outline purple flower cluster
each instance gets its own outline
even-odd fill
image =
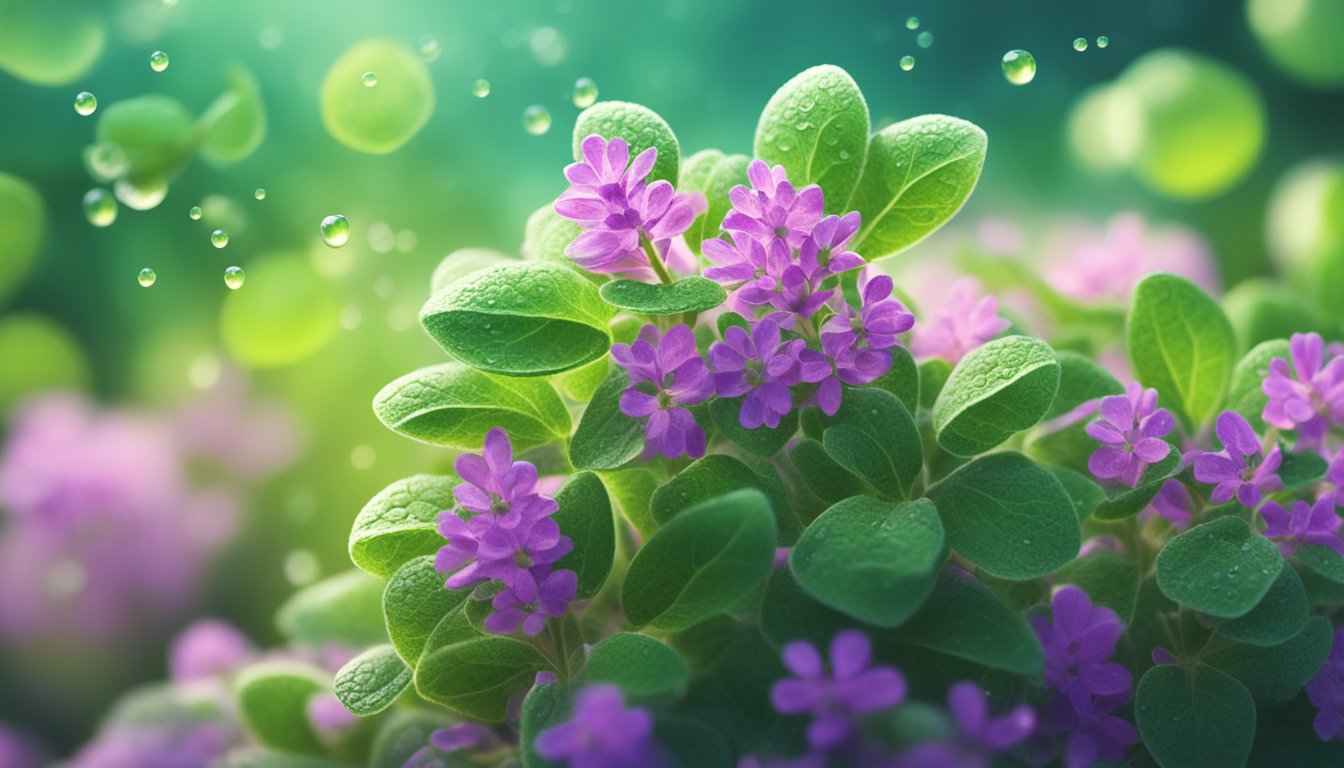
[[[1317,333],[1303,334],[1292,334],[1290,342],[1291,369],[1287,360],[1275,357],[1270,363],[1268,375],[1262,383],[1262,389],[1268,400],[1261,416],[1267,424],[1285,430],[1297,430],[1300,438],[1300,447],[1316,450],[1324,450],[1326,434],[1331,426],[1344,424],[1344,356],[1338,355],[1324,362],[1326,352],[1323,338]]]
[[[989,768],[995,757],[1022,742],[1034,732],[1036,719],[1034,710],[1028,704],[1020,704],[1007,713],[998,717],[991,716],[988,699],[983,691],[972,682],[959,682],[950,689],[947,696],[947,704],[956,729],[955,739],[931,742],[918,745],[905,752],[897,764],[898,768]]]
[[[1319,710],[1312,722],[1316,734],[1323,741],[1339,740],[1344,741],[1344,628],[1336,628],[1331,649],[1326,661],[1311,680],[1306,685],[1304,690],[1310,703]]]
[[[997,298],[990,296],[978,297],[974,281],[964,278],[956,284],[946,305],[935,314],[931,322],[924,323],[914,336],[910,349],[916,358],[941,358],[955,366],[966,354],[988,342],[1007,329],[1012,323],[999,315]]]
[[[1041,714],[1042,722],[1055,732],[1068,734],[1064,757],[1065,768],[1086,768],[1099,759],[1111,762],[1123,761],[1126,747],[1138,742],[1138,732],[1130,722],[1111,714],[1130,699],[1132,678],[1124,666],[1109,661],[1124,627],[1113,610],[1093,605],[1086,593],[1071,584],[1056,591],[1051,603],[1051,618],[1039,615],[1028,618],[1041,644],[1045,657],[1044,681],[1053,694]]]
[[[1266,523],[1265,537],[1276,541],[1280,552],[1286,556],[1293,555],[1301,545],[1309,544],[1327,547],[1344,556],[1344,538],[1340,537],[1339,530],[1344,522],[1335,511],[1335,498],[1328,496],[1320,499],[1314,504],[1301,500],[1297,501],[1289,511],[1274,501],[1266,502],[1258,511]]]
[[[649,324],[642,328],[633,344],[613,344],[611,354],[617,364],[626,369],[630,377],[630,386],[621,397],[620,406],[623,413],[635,419],[645,419],[646,456],[661,452],[671,458],[685,454],[693,458],[704,456],[707,436],[686,407],[703,402],[714,394],[714,386],[708,370],[697,349],[693,331],[685,324],[676,325],[661,336],[656,326]],[[641,389],[641,385],[652,387],[652,392]]]
[[[1244,417],[1234,411],[1224,411],[1216,420],[1215,431],[1223,446],[1223,451],[1202,453],[1194,459],[1194,476],[1199,482],[1216,485],[1209,498],[1213,504],[1223,504],[1235,498],[1246,507],[1254,509],[1259,506],[1264,494],[1282,489],[1283,484],[1277,473],[1282,461],[1282,451],[1276,444],[1267,455],[1263,453],[1259,438]]]
[[[1175,423],[1170,411],[1157,407],[1158,395],[1156,389],[1145,389],[1137,381],[1127,385],[1126,394],[1101,398],[1099,419],[1086,426],[1086,433],[1103,444],[1089,457],[1088,466],[1093,475],[1102,480],[1118,479],[1131,488],[1136,487],[1147,466],[1165,459],[1172,448],[1163,438],[1174,429]]]
[[[653,741],[653,718],[648,710],[638,707],[627,708],[620,689],[612,685],[594,685],[583,689],[576,696],[571,719],[541,731],[535,742],[537,752],[548,760],[559,762],[572,768],[624,768],[628,766],[646,766],[654,768],[662,763]]]
[[[463,482],[453,488],[458,507],[439,514],[439,531],[449,543],[439,549],[434,566],[440,573],[451,573],[444,585],[449,589],[462,589],[491,581],[499,582],[503,589],[493,595],[493,612],[484,623],[490,632],[509,634],[521,625],[525,635],[536,635],[544,628],[547,618],[563,615],[576,594],[577,576],[573,571],[553,568],[553,564],[573,549],[571,540],[561,534],[551,515],[558,509],[556,501],[537,491],[537,470],[532,463],[513,460],[512,446],[504,431],[496,427],[487,434],[482,455],[466,454],[458,457],[454,467]]]

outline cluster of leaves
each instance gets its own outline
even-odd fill
[[[394,380],[373,401],[377,418],[400,435],[454,450],[478,450],[488,429],[501,426],[544,476],[562,475],[554,518],[575,547],[557,566],[578,574],[578,603],[537,638],[485,632],[488,603],[445,588],[433,555],[444,544],[435,520],[454,505],[452,475],[419,475],[396,482],[369,501],[355,520],[348,549],[357,570],[310,587],[285,606],[280,625],[292,639],[368,648],[334,676],[335,695],[368,727],[336,749],[312,735],[301,701],[323,684],[312,671],[262,666],[237,682],[243,717],[278,766],[364,759],[377,766],[400,765],[437,724],[464,719],[493,725],[503,747],[472,759],[485,764],[550,765],[533,748],[538,732],[567,718],[576,690],[598,681],[618,685],[628,702],[654,712],[656,738],[670,761],[697,766],[732,766],[745,754],[796,754],[803,744],[802,723],[771,708],[769,687],[786,674],[778,651],[793,640],[825,644],[839,631],[859,627],[871,639],[876,660],[903,670],[913,698],[937,703],[954,682],[971,679],[1000,699],[1042,697],[1043,649],[1026,616],[1045,611],[1052,588],[1075,584],[1127,625],[1116,656],[1140,682],[1124,717],[1138,724],[1144,754],[1161,766],[1231,766],[1273,760],[1305,765],[1339,754],[1313,737],[1300,690],[1323,664],[1332,642],[1328,613],[1344,601],[1344,557],[1310,544],[1288,559],[1257,531],[1249,509],[1211,505],[1176,446],[1134,485],[1101,486],[1086,473],[1093,442],[1075,413],[1125,387],[1090,357],[1023,334],[1003,336],[970,352],[954,366],[894,348],[891,371],[868,386],[846,388],[836,414],[805,407],[774,428],[742,429],[729,402],[714,399],[691,409],[709,436],[709,453],[698,460],[645,458],[643,426],[618,407],[628,381],[607,354],[646,322],[713,308],[723,298],[694,277],[659,286],[608,280],[578,271],[563,253],[579,229],[546,207],[529,220],[523,259],[490,265],[472,254],[445,260],[420,319],[452,359]],[[868,110],[856,84],[839,68],[819,66],[788,82],[768,103],[757,130],[755,153],[801,184],[819,183],[834,213],[857,207],[864,219],[854,247],[870,261],[899,252],[945,223],[968,197],[983,161],[984,136],[971,124],[941,116],[914,117],[869,135]],[[1259,426],[1267,361],[1288,355],[1285,339],[1242,353],[1219,306],[1188,281],[1160,273],[1143,280],[1128,311],[1128,348],[1139,381],[1158,390],[1193,445],[1207,444],[1212,420],[1227,407]],[[704,194],[709,208],[686,235],[693,253],[718,232],[732,186],[744,183],[748,158],[706,150],[681,161],[678,141],[662,118],[638,104],[599,103],[579,116],[574,143],[593,133],[659,151],[652,176]],[[1327,468],[1323,459],[1285,446],[1283,503],[1310,495]],[[1194,506],[1188,531],[1139,517],[1169,480],[1186,487]],[[882,730],[895,746],[921,739],[921,722],[896,716]],[[694,326],[702,350],[721,336],[729,321]],[[1124,552],[1082,544],[1101,535],[1122,541]],[[1155,648],[1178,663],[1153,664]]]

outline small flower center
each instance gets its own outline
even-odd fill
[[[534,563],[530,555],[525,550],[521,550],[515,553],[514,558],[515,564],[521,568],[530,568]]]
[[[788,227],[780,225],[775,227],[774,232],[775,237],[782,239],[786,238],[789,233]]]
[[[497,495],[492,495],[491,500],[490,512],[495,515],[501,515],[507,513],[510,509],[510,505],[508,501]]]
[[[822,247],[817,254],[817,261],[819,266],[824,267],[828,266],[832,255],[830,247]]]

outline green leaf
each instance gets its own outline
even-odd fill
[[[725,609],[750,593],[768,576],[773,561],[776,537],[775,522],[767,497],[755,490],[740,490],[717,497],[679,513],[645,543],[632,560],[622,588],[622,601],[628,620],[635,626],[651,625],[667,631],[683,630]]]
[[[872,136],[866,164],[850,205],[861,213],[863,224],[854,247],[870,261],[895,254],[916,243],[946,223],[961,207],[974,189],[985,160],[987,138],[983,130],[971,123],[943,115],[924,115],[888,126]]]
[[[700,253],[703,241],[718,236],[721,224],[731,207],[729,193],[733,186],[748,184],[746,171],[751,159],[742,154],[726,155],[716,150],[703,150],[688,158],[682,169],[682,180],[677,190],[684,193],[699,191],[705,195],[708,205],[707,210],[696,219],[685,234],[686,241],[693,251]]]
[[[1188,433],[1194,433],[1214,416],[1224,397],[1235,360],[1236,344],[1230,324],[1217,303],[1190,281],[1170,274],[1158,273],[1144,278],[1135,289],[1129,316],[1127,345],[1133,368],[1142,384],[1160,391],[1163,403],[1182,421]]]
[[[806,640],[820,647],[825,647],[836,633],[854,625],[854,619],[824,605],[802,589],[789,569],[777,569],[771,575],[761,600],[759,628],[769,642],[778,647],[794,640]]]
[[[526,222],[524,239],[520,251],[526,261],[545,262],[561,265],[592,282],[605,282],[605,276],[586,272],[565,254],[565,249],[581,234],[582,229],[577,222],[561,216],[554,211],[553,204],[548,203],[533,213]]]
[[[435,630],[415,668],[414,679],[416,689],[422,697],[445,707],[455,714],[489,723],[498,723],[505,719],[509,699],[532,685],[537,672],[550,669],[550,664],[532,645],[514,636],[481,633],[471,626],[462,610],[458,609],[449,613]]]
[[[1244,416],[1256,431],[1262,431],[1264,426],[1262,415],[1267,399],[1261,386],[1267,376],[1270,362],[1277,357],[1290,360],[1290,346],[1287,339],[1274,339],[1259,344],[1250,350],[1234,367],[1228,391],[1227,408]]]
[[[672,755],[672,765],[702,768],[732,768],[737,764],[733,747],[729,744],[722,726],[708,723],[697,716],[668,715],[659,716],[655,721],[655,738],[663,748],[663,753]]]
[[[1284,563],[1274,544],[1254,531],[1239,517],[1223,516],[1192,528],[1170,540],[1160,551],[1156,560],[1157,585],[1167,597],[1194,610],[1220,618],[1229,619],[1245,615],[1261,601],[1276,579]]]
[[[934,501],[942,518],[949,546],[987,572],[1000,578],[1022,580],[1049,574],[1076,557],[1081,542],[1079,525],[1073,503],[1058,480],[1048,471],[1018,452],[1003,452],[982,457],[962,467],[930,489],[928,496]]]
[[[1278,474],[1284,485],[1284,489],[1290,491],[1300,489],[1318,481],[1323,477],[1329,466],[1328,462],[1317,453],[1308,451],[1297,453],[1284,449],[1281,464]]]
[[[607,354],[611,341],[608,324],[615,310],[602,301],[595,286],[567,268],[546,263],[504,264],[461,278],[433,296],[421,310],[421,321],[431,336],[448,352],[466,364],[488,372],[516,376],[540,376],[573,369]]]
[[[45,207],[39,194],[29,183],[16,176],[0,172],[0,301],[4,300],[22,281],[36,259],[43,236],[46,218]],[[10,315],[11,320],[16,316]]]
[[[309,357],[325,346],[338,331],[341,306],[336,287],[331,279],[316,272],[312,262],[307,256],[292,252],[281,254],[266,254],[248,264],[247,290],[229,291],[219,315],[220,336],[233,359],[247,368],[274,368],[287,366]]]
[[[1014,434],[1037,424],[1050,408],[1060,382],[1060,365],[1053,350],[1041,340],[1024,336],[1010,336],[992,341],[970,352],[954,369],[933,406],[932,417],[939,445],[953,455],[965,457],[975,456],[995,448]]]
[[[691,677],[691,670],[684,659],[674,650],[658,640],[638,633],[620,632],[604,639],[592,648],[586,665],[579,679],[583,684],[603,682],[618,684],[629,701],[674,695],[683,690]]]
[[[779,452],[797,432],[799,417],[796,409],[784,416],[777,427],[773,428],[763,425],[754,429],[742,427],[740,421],[740,410],[744,397],[736,398],[716,398],[709,403],[709,412],[715,426],[722,435],[749,452],[759,456],[772,456]]]
[[[671,315],[708,310],[718,306],[726,300],[727,294],[717,282],[694,275],[681,278],[670,284],[653,284],[630,280],[616,280],[603,284],[600,289],[602,299],[616,308],[635,313],[650,315]]]
[[[444,587],[445,576],[434,569],[434,555],[429,555],[409,560],[392,575],[384,589],[382,603],[388,637],[403,660],[413,668],[420,658],[430,635],[445,616],[460,606],[470,593],[469,589],[450,591]]]
[[[1119,395],[1125,392],[1124,386],[1107,370],[1087,356],[1068,350],[1061,350],[1056,353],[1060,368],[1058,392],[1043,419],[1047,421],[1066,415],[1083,404],[1106,396]]]
[[[7,0],[0,8],[0,69],[22,80],[41,86],[57,86],[71,83],[89,71],[103,53],[107,34],[106,15],[110,9],[95,0],[71,0],[59,3],[50,3],[39,0]]]
[[[576,161],[582,159],[581,144],[587,136],[596,134],[608,139],[619,137],[629,143],[629,156],[631,160],[651,146],[657,149],[657,159],[648,177],[648,183],[658,180],[666,180],[675,185],[679,178],[680,148],[676,137],[664,119],[648,108],[638,104],[618,101],[607,101],[597,103],[581,112],[575,122],[573,137],[573,154]]]
[[[934,505],[926,499],[909,502],[895,503],[858,495],[831,506],[809,525],[790,553],[790,563],[798,585],[822,603],[866,623],[884,627],[899,626],[917,610],[933,588],[936,572],[944,556],[943,528]]]
[[[908,498],[915,482],[923,471],[923,447],[914,419],[896,395],[881,389],[871,388],[857,388],[846,390],[841,406],[833,417],[828,419],[822,442],[827,454],[841,466],[866,480],[883,493],[898,500]]]
[[[251,735],[264,745],[289,752],[320,753],[323,747],[308,720],[307,702],[315,695],[328,692],[331,686],[330,677],[320,669],[301,663],[286,661],[269,661],[255,664],[241,671],[233,684],[240,716]]]
[[[1245,686],[1260,707],[1270,707],[1285,704],[1299,693],[1304,685],[1314,676],[1324,663],[1331,651],[1334,631],[1328,619],[1320,616],[1311,616],[1299,633],[1284,643],[1270,647],[1260,647],[1253,645],[1239,645],[1208,653],[1204,661],[1239,680]]]
[[[1044,661],[1039,641],[1025,619],[1004,603],[988,588],[963,569],[949,565],[938,576],[933,591],[917,613],[901,627],[875,636],[879,647],[891,643],[926,648],[1010,673],[1031,676],[1040,676]]]
[[[1082,523],[1091,517],[1097,508],[1106,498],[1106,492],[1089,477],[1073,470],[1058,466],[1052,466],[1048,469],[1059,481],[1073,503],[1078,520]]]
[[[776,519],[782,543],[789,543],[796,540],[799,524],[789,503],[787,491],[778,477],[770,477],[754,470],[736,458],[723,454],[710,454],[694,462],[653,492],[649,506],[653,520],[663,526],[687,509],[730,492],[745,489],[755,489],[765,496]]]
[[[438,514],[457,505],[451,489],[457,483],[454,477],[419,474],[395,482],[374,496],[359,513],[351,531],[348,548],[351,559],[361,570],[380,578],[388,578],[407,561],[416,557],[433,554],[445,543],[437,528]]]
[[[1299,633],[1305,625],[1309,614],[1309,606],[1306,592],[1301,579],[1294,569],[1286,567],[1281,570],[1267,593],[1251,611],[1241,617],[1223,622],[1217,626],[1216,631],[1223,636],[1238,642],[1262,647],[1273,646],[1288,641]]]
[[[1344,558],[1330,548],[1315,544],[1305,544],[1296,551],[1294,556],[1298,562],[1312,572],[1335,584],[1344,585]]]
[[[375,715],[391,706],[395,701],[411,684],[412,671],[397,654],[393,646],[384,644],[367,650],[342,666],[336,674],[333,689],[336,696],[351,713],[363,717]]]
[[[349,764],[311,755],[301,755],[249,746],[244,746],[227,752],[223,757],[223,762],[218,764],[219,768],[350,768]]]
[[[1252,697],[1238,681],[1215,669],[1201,664],[1188,671],[1173,664],[1150,668],[1139,681],[1135,697],[1136,720],[1143,743],[1162,768],[1225,768],[1244,765],[1250,751],[1255,731],[1256,711]]]
[[[880,377],[867,386],[885,390],[897,396],[911,414],[917,414],[920,403],[920,380],[919,369],[909,351],[903,345],[889,349],[892,359],[892,367]]]
[[[568,684],[560,682],[552,682],[533,686],[524,699],[519,725],[519,736],[522,765],[526,768],[556,768],[557,764],[545,759],[535,749],[535,738],[543,731],[568,719],[571,707],[572,691]]]
[[[606,470],[617,469],[638,457],[643,451],[645,443],[643,423],[624,414],[620,409],[620,398],[630,385],[628,374],[622,369],[613,367],[594,393],[582,416],[569,444],[569,458],[573,466],[579,469]]]
[[[383,620],[379,605],[382,582],[362,571],[351,569],[308,586],[291,596],[276,612],[276,625],[287,639],[315,645],[338,644],[356,648],[385,641]]]
[[[574,549],[555,564],[554,568],[574,570],[578,577],[577,600],[588,599],[599,592],[610,573],[615,554],[615,526],[608,494],[601,480],[594,473],[585,471],[571,475],[554,495],[559,507],[551,518],[559,525],[561,533],[572,540]]]
[[[267,118],[256,78],[246,70],[234,67],[229,74],[229,87],[208,109],[198,122],[204,135],[200,150],[203,155],[220,163],[233,163],[248,158],[261,144],[267,131]]]
[[[125,176],[133,181],[165,177],[177,169],[192,153],[198,136],[195,121],[185,107],[175,99],[160,95],[145,95],[113,103],[100,113],[96,134],[96,142],[116,145],[124,153],[126,164]]]
[[[458,279],[479,271],[490,268],[498,264],[516,260],[515,258],[501,252],[485,248],[461,248],[446,255],[438,264],[431,276],[431,295],[439,292]]]
[[[1106,490],[1106,499],[1095,508],[1094,517],[1099,520],[1113,521],[1131,517],[1146,508],[1158,494],[1165,483],[1183,470],[1184,464],[1179,448],[1174,445],[1164,459],[1147,467],[1135,488],[1130,488],[1122,483],[1117,483]]]
[[[820,65],[804,70],[778,89],[763,109],[755,134],[754,155],[770,165],[782,165],[795,188],[818,183],[825,197],[825,213],[841,214],[851,209],[849,203],[864,167],[870,125],[867,105],[858,86],[846,71],[834,65]]]
[[[948,362],[940,358],[932,358],[919,363],[920,386],[919,393],[921,407],[931,410],[936,402],[952,372],[952,368]]]
[[[790,452],[790,459],[809,490],[825,501],[834,503],[850,497],[868,492],[869,486],[859,477],[848,471],[828,455],[820,442],[810,439],[802,439],[797,442]]]
[[[322,121],[328,133],[340,143],[357,151],[374,154],[387,154],[403,146],[415,136],[432,115],[435,105],[435,91],[426,64],[408,45],[394,40],[373,38],[360,41],[345,50],[326,72],[319,95]],[[365,87],[361,76],[367,72],[375,72],[379,79],[376,87]]]
[[[650,506],[652,494],[667,480],[667,472],[662,466],[657,465],[650,467],[634,467],[617,471],[600,472],[599,474],[625,520],[631,525],[644,537],[651,535],[658,527],[651,514]]]
[[[1085,557],[1066,564],[1056,575],[1054,581],[1056,585],[1072,584],[1082,589],[1092,600],[1094,604],[1112,609],[1127,626],[1134,615],[1139,586],[1139,575],[1137,567],[1126,557],[1104,550],[1098,550]]]
[[[414,753],[424,748],[433,732],[454,724],[444,715],[420,709],[394,709],[387,714],[371,746],[368,768],[402,768]],[[442,768],[462,768],[450,764]]]

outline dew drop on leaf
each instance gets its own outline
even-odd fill
[[[189,209],[189,218],[193,220],[200,220],[203,214],[202,209],[199,205],[193,206]]]
[[[1109,44],[1109,38],[1105,35],[1096,37],[1096,46],[1099,48],[1106,48]]]
[[[376,73],[371,71],[367,71],[361,77],[361,81],[365,87],[375,87],[378,83],[378,77]]]
[[[1087,50],[1088,42],[1086,38],[1080,37],[1074,40],[1072,45],[1075,51],[1082,52]]]
[[[526,108],[523,113],[523,126],[530,135],[541,135],[550,130],[552,119],[550,113],[546,108],[539,105],[533,105]]]
[[[256,200],[260,201],[265,199],[267,194],[266,190],[263,188],[257,188],[254,192],[254,196]]]
[[[581,77],[575,83],[572,95],[572,99],[575,106],[581,108],[587,108],[596,102],[599,93],[597,85],[593,79],[586,77]]]
[[[424,35],[417,41],[417,50],[421,58],[428,63],[435,61],[441,56],[441,47],[437,39],[430,35]]]
[[[156,50],[151,54],[149,62],[151,69],[156,72],[163,72],[169,67],[169,57],[163,50]]]
[[[482,78],[475,80],[472,86],[472,93],[475,97],[483,99],[489,95],[491,91],[491,86],[488,80]]]

